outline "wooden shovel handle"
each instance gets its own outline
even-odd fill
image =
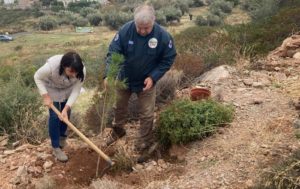
[[[62,115],[60,111],[52,104],[51,103],[50,107],[57,115],[63,119],[63,122],[65,122],[71,130],[72,130],[86,143],[95,151],[105,160],[111,165],[113,165],[113,163],[111,159],[104,153],[92,142],[82,133],[67,119],[62,117]]]

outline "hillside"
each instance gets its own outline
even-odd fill
[[[246,188],[251,189],[296,188],[300,186],[298,166],[299,162],[300,136],[299,102],[300,80],[299,74],[300,68],[300,32],[299,15],[300,5],[292,1],[281,1],[277,8],[269,5],[271,1],[263,0],[260,7],[247,7],[258,2],[253,0],[237,1],[207,1],[200,7],[189,7],[187,12],[166,23],[165,27],[173,35],[178,54],[174,67],[157,84],[158,88],[157,105],[155,112],[155,122],[157,128],[163,112],[175,102],[184,99],[190,99],[190,89],[196,86],[205,87],[211,91],[211,101],[230,107],[234,114],[232,122],[223,123],[202,137],[187,143],[172,144],[168,150],[162,143],[152,151],[150,159],[143,163],[135,162],[137,155],[133,148],[140,125],[135,116],[137,110],[133,101],[129,116],[130,120],[126,125],[127,135],[106,149],[102,145],[112,128],[106,128],[99,134],[101,120],[98,111],[103,105],[98,100],[101,88],[104,60],[109,42],[113,39],[117,29],[103,23],[99,26],[94,26],[92,33],[76,33],[72,24],[68,25],[61,25],[46,31],[29,26],[30,30],[14,35],[15,41],[0,44],[0,83],[2,100],[0,106],[0,189],[26,188],[47,189],[205,189],[233,188],[237,189]],[[47,134],[47,109],[43,107],[32,78],[33,74],[44,62],[51,55],[71,50],[77,50],[83,57],[88,74],[83,91],[72,109],[72,123],[117,163],[105,173],[105,162],[74,133],[69,133],[68,145],[65,150],[70,160],[62,164],[54,158]],[[176,6],[170,8],[166,1],[152,0],[166,16],[183,1],[171,0]],[[125,13],[137,0],[131,0],[132,4],[127,4],[121,1],[117,11]],[[27,15],[30,23],[37,23],[38,20]],[[209,115],[204,114],[206,125]],[[60,18],[58,13],[52,13],[56,18]],[[189,20],[189,14],[194,15],[193,20]],[[201,1],[193,0],[193,6]],[[9,28],[14,28],[14,24],[9,23]],[[18,17],[16,23],[23,23]],[[79,16],[83,12],[71,14]],[[110,6],[107,13],[113,10]]]

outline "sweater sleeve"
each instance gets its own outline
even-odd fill
[[[51,69],[49,65],[49,64],[45,63],[42,67],[38,69],[34,75],[34,79],[37,86],[40,94],[43,95],[48,93],[43,80],[44,79],[48,78],[51,74]]]
[[[84,81],[82,81],[78,80],[74,85],[71,93],[66,104],[67,105],[71,107],[78,97],[79,95]],[[83,70],[84,74],[84,80],[86,77],[86,71],[85,66]]]

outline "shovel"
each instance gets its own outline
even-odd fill
[[[62,115],[60,111],[52,104],[51,103],[50,107],[57,115],[63,119],[62,121],[66,123],[71,130],[72,130],[86,143],[95,151],[109,164],[109,168],[110,167],[114,164],[110,158],[104,153],[92,142],[83,134],[67,119],[62,117]]]

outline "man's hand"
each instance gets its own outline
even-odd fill
[[[144,86],[143,91],[149,90],[153,85],[153,81],[151,77],[147,77],[144,81],[145,88]]]
[[[59,119],[63,120],[64,119],[69,120],[68,117],[68,111],[70,110],[70,106],[66,105],[65,104],[64,110],[63,108],[61,115],[62,113],[62,118]]]
[[[43,96],[42,94],[43,99],[43,103],[44,105],[49,107],[50,108],[51,103],[52,105],[52,101],[49,95],[48,94],[44,94]]]

